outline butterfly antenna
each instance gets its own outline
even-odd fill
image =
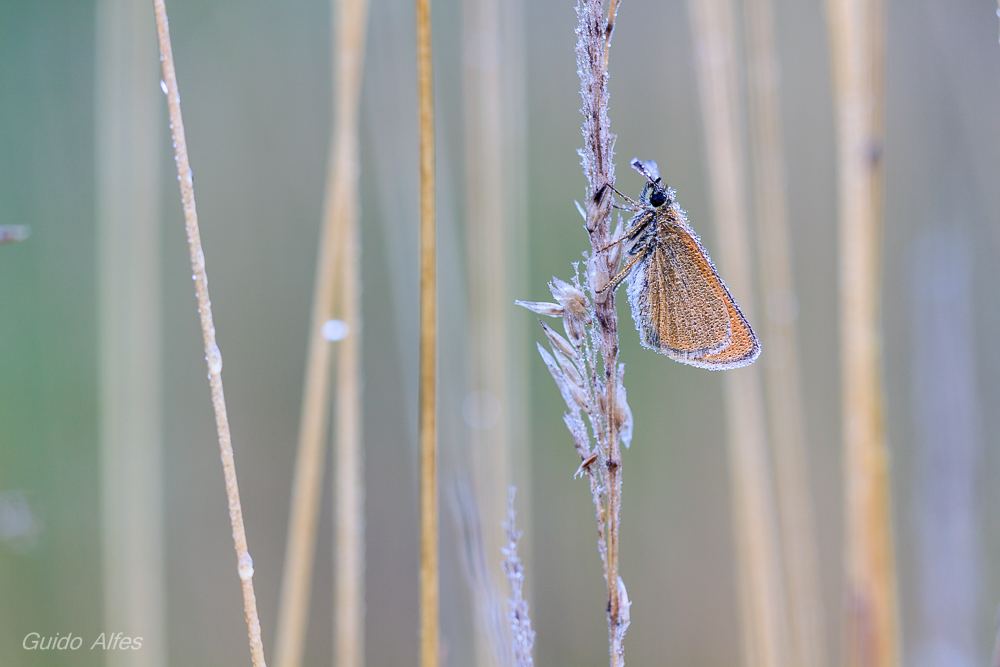
[[[630,166],[644,176],[649,182],[654,183],[660,180],[659,170],[657,165],[653,160],[642,161],[634,157],[630,163]]]

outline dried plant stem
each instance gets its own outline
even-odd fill
[[[522,154],[523,128],[518,122],[523,93],[517,58],[520,0],[462,0],[464,56],[463,81],[467,271],[470,332],[469,394],[466,399],[479,419],[470,432],[470,464],[483,525],[495,527],[507,519],[508,490],[516,478],[522,478],[524,461],[520,422],[524,392],[519,379],[519,345],[512,339],[510,305],[519,290],[518,258],[523,255],[521,237],[524,224],[521,180],[524,172]],[[476,658],[479,667],[499,664],[490,627],[492,611],[477,603],[480,631],[475,634]],[[487,574],[495,590],[502,584],[501,560],[504,543],[501,531],[488,530],[482,535]]]
[[[618,258],[608,247],[611,241],[609,188],[615,181],[613,154],[614,135],[610,131],[608,112],[608,56],[619,1],[612,0],[608,15],[604,15],[603,0],[579,0],[577,6],[578,20],[576,53],[581,84],[584,148],[581,154],[588,183],[587,227],[592,247],[588,270],[591,294],[602,294],[594,303],[603,373],[604,400],[596,416],[595,431],[599,445],[603,502],[595,485],[594,472],[590,473],[600,533],[600,540],[607,584],[610,666],[618,667],[624,664],[624,636],[628,623],[627,598],[623,601],[624,585],[619,578],[619,534],[622,480],[622,465],[617,402],[618,372],[618,323],[613,290],[600,293],[617,268],[611,257]]]
[[[336,523],[335,627],[337,664],[352,667],[363,665],[363,611],[364,607],[363,462],[361,431],[361,403],[360,348],[361,334],[358,209],[358,121],[368,10],[368,0],[334,0],[332,10],[338,34],[333,36],[334,107],[335,123],[331,140],[323,225],[316,273],[299,440],[277,632],[278,667],[297,667],[301,664],[308,618],[309,598],[325,455],[332,348],[322,329],[337,313],[347,327],[347,336],[338,345],[335,511]]]
[[[781,132],[779,69],[774,37],[774,12],[772,0],[744,0],[750,139],[761,294],[767,305],[766,316],[760,319],[768,351],[763,360],[769,424],[773,447],[778,504],[789,605],[792,664],[804,667],[823,667],[827,659],[816,538],[811,498],[794,315],[795,304]]]
[[[160,201],[162,112],[156,86],[159,79],[155,35],[148,29],[153,7],[147,2],[132,0],[102,0],[96,5],[96,112],[95,133],[98,224],[97,229],[99,285],[102,559],[104,570],[104,625],[144,636],[141,663],[145,667],[160,667],[166,664],[165,583],[162,492],[161,347]],[[139,664],[136,659],[118,655],[109,665]]]
[[[438,549],[439,522],[438,511],[436,399],[437,346],[435,153],[434,138],[433,77],[430,0],[416,0],[419,133],[420,137],[420,306],[419,419],[420,471],[419,475],[420,549],[420,667],[437,667],[439,660],[439,582]]]
[[[896,581],[891,519],[888,456],[883,429],[879,341],[880,225],[882,210],[882,143],[884,4],[881,0],[827,0],[834,85],[835,117],[837,127],[840,246],[842,413],[845,456],[846,570],[848,593],[848,665],[863,667],[895,667],[899,662]]]
[[[506,537],[506,544],[502,550],[502,569],[508,580],[512,592],[508,602],[509,609],[508,616],[511,630],[513,662],[515,667],[533,667],[532,651],[535,634],[532,628],[527,603],[523,596],[524,580],[524,568],[517,552],[517,545],[523,533],[516,528],[514,504],[515,487],[509,489],[508,514],[507,519],[502,523]]]
[[[335,65],[337,93],[334,100],[337,105],[336,152],[331,184],[334,214],[338,219],[336,226],[344,230],[341,258],[342,309],[341,318],[347,326],[348,335],[339,345],[336,397],[335,557],[335,664],[341,667],[362,667],[364,663],[364,468],[363,464],[361,355],[362,349],[361,276],[361,241],[358,199],[360,170],[358,133],[362,75],[367,30],[368,0],[334,0],[334,10],[338,11]]]
[[[100,355],[101,380],[102,558],[104,569],[104,624],[143,634],[143,666],[158,667],[166,664],[165,575],[164,568],[162,486],[160,236],[160,137],[162,113],[156,87],[159,69],[152,56],[157,45],[149,28],[152,6],[133,0],[103,0],[97,4],[96,117]],[[134,664],[121,655],[109,664]]]
[[[169,117],[197,299],[220,449],[224,472],[233,537],[238,559],[238,573],[241,583],[250,645],[254,667],[265,667],[264,653],[253,585],[253,563],[248,551],[221,375],[222,359],[215,337],[204,255],[202,248],[194,195],[193,177],[188,156],[177,82],[164,0],[154,0],[154,6],[163,78],[167,91]]]
[[[746,664],[756,667],[782,667],[789,665],[788,646],[789,635],[785,591],[782,577],[781,550],[767,447],[764,407],[758,366],[729,371],[724,377],[725,389],[739,579]],[[753,311],[749,227],[746,214],[747,206],[734,55],[736,45],[733,10],[728,0],[691,0],[688,5],[696,47],[696,66],[703,115],[713,207],[722,267],[747,316],[752,318]]]
[[[349,232],[344,248],[344,299],[343,318],[351,331],[341,344],[338,359],[336,402],[336,520],[335,543],[336,564],[335,581],[335,664],[344,667],[362,667],[364,660],[364,477],[362,438],[360,259],[359,230],[355,224]]]

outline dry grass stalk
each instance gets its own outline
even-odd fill
[[[619,1],[612,0],[605,16],[602,0],[579,0],[577,7],[578,21],[576,54],[581,86],[584,146],[581,156],[588,187],[587,229],[590,235],[592,250],[588,265],[588,290],[596,297],[616,272],[619,250],[607,248],[612,242],[609,187],[615,184],[613,153],[614,135],[610,132],[608,78],[608,58]],[[598,519],[606,541],[604,560],[608,600],[609,648],[611,667],[624,665],[624,637],[629,621],[629,605],[624,585],[619,575],[619,535],[622,483],[621,434],[623,421],[616,404],[620,398],[624,405],[624,389],[621,385],[618,357],[618,325],[614,293],[610,289],[594,299],[595,341],[600,350],[603,382],[593,381],[594,407],[601,413],[593,433],[600,444],[599,475],[602,479],[604,502],[597,505]],[[598,476],[590,473],[592,484]],[[589,367],[596,373],[596,366]]]
[[[466,162],[465,172],[467,269],[469,297],[470,347],[470,396],[472,413],[478,422],[471,432],[471,461],[476,497],[485,526],[498,526],[506,515],[506,493],[511,482],[511,452],[506,411],[508,394],[507,321],[505,230],[507,219],[504,185],[504,138],[501,114],[503,108],[500,61],[499,0],[466,0],[463,4],[463,33],[466,51],[463,86]],[[487,530],[483,537],[489,576],[500,577],[499,562],[502,537],[496,530]],[[480,665],[495,664],[495,652],[480,632],[476,635],[477,660]]]
[[[845,456],[846,571],[848,592],[848,665],[860,667],[895,667],[899,662],[896,580],[891,518],[888,455],[883,429],[880,342],[879,338],[880,238],[882,191],[884,27],[884,3],[880,0],[828,0],[827,8],[833,70],[835,115],[837,129],[840,247],[842,413]]]
[[[164,0],[154,0],[154,6],[163,78],[161,84],[167,95],[170,125],[199,312],[221,456],[223,465],[233,538],[238,559],[238,575],[241,580],[245,614],[253,663],[254,667],[265,667],[264,652],[253,584],[253,561],[248,552],[221,374],[222,366],[221,353],[216,343],[204,256],[201,242],[194,196],[193,175],[191,170],[181,112],[180,101]]]
[[[433,76],[430,0],[416,0],[416,15],[420,154],[420,285],[419,452],[420,574],[420,667],[437,667],[439,660],[439,568],[438,547],[439,531],[437,465],[436,384],[437,377],[436,224]]]
[[[518,125],[522,82],[518,76],[516,55],[519,0],[463,0],[463,93],[465,164],[466,235],[470,333],[470,390],[464,410],[471,415],[471,466],[477,502],[486,526],[499,526],[507,517],[507,493],[516,478],[523,477],[523,437],[519,424],[524,390],[518,373],[521,348],[512,340],[509,308],[519,285],[517,265],[524,223],[522,178],[524,171],[522,151],[523,127]],[[487,572],[497,588],[502,582],[501,553],[504,543],[500,531],[489,530],[483,535]],[[482,667],[497,662],[486,619],[480,617],[480,631],[475,636],[477,663]],[[491,614],[476,604],[480,616]]]
[[[618,364],[618,328],[614,290],[605,290],[616,271],[621,254],[620,244],[612,244],[610,221],[615,170],[613,160],[614,135],[610,132],[607,59],[619,2],[612,0],[606,16],[602,0],[579,0],[576,7],[578,18],[576,54],[581,86],[584,146],[580,153],[587,184],[586,211],[581,208],[592,247],[586,266],[586,279],[581,282],[578,268],[571,284],[556,278],[548,284],[556,303],[517,302],[538,314],[562,318],[567,339],[542,323],[552,351],[537,346],[562,395],[568,411],[563,416],[582,462],[577,473],[588,476],[598,527],[598,547],[606,580],[610,667],[624,666],[624,638],[630,622],[630,603],[619,570],[619,535],[622,483],[621,444],[631,442],[632,418],[622,380],[624,366]]]
[[[751,167],[753,178],[760,290],[766,305],[762,328],[768,351],[763,360],[769,424],[772,443],[789,607],[792,664],[808,667],[822,667],[826,662],[826,647],[817,548],[810,487],[797,347],[791,243],[787,213],[781,128],[779,66],[774,39],[774,12],[772,0],[744,0]]]
[[[533,663],[532,653],[535,634],[532,627],[524,592],[525,587],[524,566],[516,551],[523,532],[516,528],[514,502],[516,487],[509,486],[506,517],[501,524],[503,528],[500,567],[510,589],[510,596],[507,600],[506,619],[510,634],[505,633],[503,611],[495,579],[489,571],[485,551],[478,504],[468,484],[460,480],[452,486],[451,503],[457,526],[462,536],[460,543],[460,561],[473,593],[473,599],[481,623],[485,641],[483,647],[493,653],[485,661],[502,666],[530,667]],[[485,664],[484,657],[477,655],[477,665]]]
[[[511,629],[513,662],[516,667],[532,667],[533,663],[532,652],[535,634],[532,628],[527,603],[523,596],[524,582],[524,567],[517,553],[517,545],[522,536],[522,532],[516,528],[514,503],[515,487],[510,487],[509,491],[507,519],[503,523],[506,543],[502,550],[502,569],[507,578],[511,591],[511,596],[508,602],[509,609],[508,616]]]
[[[364,613],[363,457],[361,431],[361,391],[360,235],[358,227],[358,186],[359,172],[358,119],[367,28],[368,0],[342,0],[331,7],[337,33],[333,37],[334,106],[335,123],[331,139],[325,203],[310,328],[310,338],[290,520],[277,633],[278,667],[297,667],[301,664],[308,618],[309,599],[325,454],[332,347],[323,327],[337,315],[346,328],[346,335],[339,337],[336,406],[335,554],[337,566],[335,576],[335,647],[337,664],[352,667],[363,665]]]
[[[355,214],[354,221],[345,240],[343,257],[344,289],[342,318],[349,328],[349,333],[341,344],[338,357],[336,405],[335,543],[335,664],[347,667],[361,667],[364,663],[364,462],[362,432],[361,334],[362,328],[360,294],[360,232]]]
[[[750,667],[783,667],[790,664],[788,650],[789,632],[779,534],[766,436],[765,413],[758,366],[751,366],[726,373],[724,379],[731,471],[745,661]],[[736,70],[733,56],[736,46],[733,10],[728,0],[691,0],[688,4],[697,55],[695,59],[703,118],[713,207],[722,267],[748,318],[753,314],[750,243]]]
[[[104,569],[104,625],[144,636],[142,651],[109,654],[109,664],[158,667],[166,664],[166,625],[162,487],[160,235],[160,139],[162,112],[156,86],[159,77],[155,34],[149,31],[152,5],[142,0],[101,0],[96,9],[96,168],[98,223],[97,227],[99,280],[102,557]]]
[[[461,536],[459,553],[461,566],[472,593],[472,602],[478,622],[476,665],[494,664],[503,667],[508,667],[512,661],[509,642],[506,635],[504,619],[497,580],[488,563],[485,551],[479,504],[469,484],[464,479],[458,479],[450,487],[450,503],[457,528]]]
[[[335,664],[341,667],[362,667],[364,663],[364,479],[362,425],[363,420],[361,367],[362,341],[361,285],[361,243],[358,184],[360,167],[358,134],[361,86],[368,19],[368,0],[342,0],[333,3],[339,11],[336,57],[337,87],[337,151],[332,177],[333,200],[342,202],[340,207],[333,203],[337,216],[345,221],[336,225],[345,229],[341,259],[341,318],[347,326],[347,335],[341,343],[337,360],[336,414],[335,543],[336,564],[335,583]]]

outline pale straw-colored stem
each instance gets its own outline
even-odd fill
[[[788,622],[779,533],[768,452],[764,404],[758,365],[725,372],[724,381],[737,555],[745,665],[752,667],[789,667]],[[750,237],[739,107],[735,55],[736,45],[733,8],[727,0],[691,0],[688,4],[696,52],[696,71],[701,102],[712,205],[718,239],[720,267],[748,319],[754,322]]]
[[[888,452],[883,429],[880,337],[880,244],[882,205],[882,144],[884,4],[881,0],[828,0],[827,8],[833,70],[835,118],[837,133],[839,209],[842,409],[845,467],[846,564],[848,619],[848,665],[855,667],[897,667],[899,660],[896,579],[892,532]]]
[[[241,580],[245,614],[253,663],[254,667],[265,667],[264,653],[253,585],[253,563],[248,551],[221,375],[222,359],[215,337],[204,255],[202,248],[194,196],[193,176],[189,161],[181,112],[180,99],[170,39],[164,0],[154,0],[154,6],[162,69],[163,82],[167,90],[168,110],[183,209],[204,344],[219,444],[224,473],[232,531],[238,562],[238,575]]]
[[[363,463],[361,355],[362,351],[361,274],[361,244],[358,209],[358,176],[357,116],[360,99],[360,78],[368,0],[341,0],[341,42],[360,36],[360,43],[354,42],[356,56],[353,120],[350,130],[342,128],[344,143],[353,147],[353,154],[342,158],[345,172],[353,170],[352,188],[344,193],[347,222],[342,257],[343,292],[342,299],[342,318],[348,327],[348,334],[339,348],[336,396],[336,432],[335,443],[336,461],[335,514],[336,520],[335,543],[336,564],[335,583],[335,664],[339,667],[362,667],[364,663],[364,469]],[[342,62],[341,70],[355,63]]]
[[[350,332],[339,348],[336,396],[336,422],[335,555],[335,664],[339,667],[361,667],[364,663],[364,462],[362,443],[361,320],[360,296],[360,233],[356,222],[349,231],[344,248],[344,289],[343,318]]]
[[[361,334],[358,208],[358,122],[368,11],[368,0],[334,0],[332,9],[337,35],[332,35],[334,125],[331,139],[323,223],[316,271],[299,438],[277,632],[277,664],[281,667],[300,667],[304,648],[328,427],[331,360],[334,344],[338,346],[335,507],[336,527],[335,627],[337,664],[347,667],[359,667],[363,662],[363,612],[364,608],[363,459],[361,433],[361,408],[360,349]],[[346,326],[347,338],[332,344],[323,334],[323,326],[338,314]]]
[[[348,336],[341,342],[337,359],[336,413],[335,542],[335,649],[334,664],[340,667],[364,667],[364,464],[362,430],[362,385],[361,238],[359,214],[359,143],[358,139],[361,87],[368,18],[368,0],[333,0],[338,13],[335,57],[337,118],[335,159],[332,188],[337,226],[344,229],[341,258],[341,318],[347,326]]]
[[[465,400],[476,416],[469,434],[471,472],[482,523],[488,528],[482,534],[486,571],[493,588],[500,591],[504,582],[501,565],[504,534],[495,528],[507,519],[509,487],[524,478],[524,439],[521,434],[524,390],[520,381],[521,359],[517,353],[521,348],[512,334],[511,304],[520,290],[519,258],[523,256],[523,127],[519,111],[523,96],[523,80],[518,69],[521,0],[463,0],[463,105],[464,119],[466,231],[469,324],[469,394]],[[498,655],[490,630],[492,618],[506,610],[489,609],[474,601],[479,630],[474,637],[478,666],[497,665]],[[520,493],[522,504],[528,495]]]
[[[144,0],[101,0],[96,6],[95,126],[100,386],[101,520],[105,626],[143,637],[141,651],[116,651],[108,655],[108,667],[163,667],[166,663],[166,592],[163,505],[162,437],[161,250],[162,101],[159,96],[155,33],[149,29],[154,7]]]
[[[799,374],[798,348],[794,321],[797,304],[793,285],[792,254],[787,209],[781,129],[779,67],[774,38],[774,10],[772,0],[744,0],[751,167],[753,178],[760,292],[765,305],[758,320],[768,352],[762,357],[775,476],[789,607],[791,663],[803,667],[823,667],[827,660],[818,559]]]
[[[437,667],[439,660],[439,563],[438,546],[439,524],[438,507],[436,397],[437,387],[437,315],[435,162],[433,88],[433,72],[430,0],[416,0],[416,14],[420,167],[420,266],[419,457],[420,571],[419,579],[420,619],[420,667]]]

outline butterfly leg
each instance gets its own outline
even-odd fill
[[[642,249],[637,255],[627,262],[625,266],[619,272],[605,287],[597,291],[599,295],[609,290],[614,291],[628,275],[635,264],[639,261],[644,258],[648,251],[647,249]]]
[[[653,216],[651,215],[641,220],[634,225],[619,239],[601,248],[596,251],[599,253],[609,249],[627,240],[630,240],[636,236],[653,220]]]
[[[628,202],[632,207],[631,209],[626,209],[623,207],[618,207],[626,210],[639,210],[642,208],[641,204],[630,197],[624,194],[618,190],[612,185],[608,186],[617,194],[622,198]]]

